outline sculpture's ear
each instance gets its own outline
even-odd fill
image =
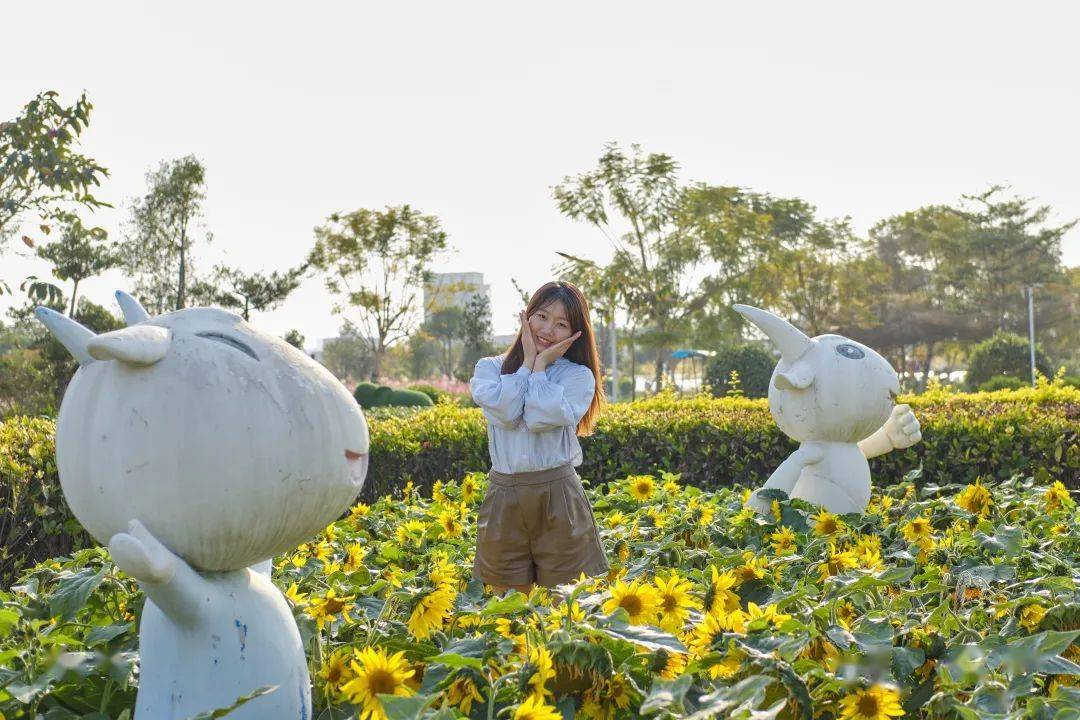
[[[67,349],[80,365],[86,365],[93,362],[95,358],[87,351],[89,341],[96,336],[93,332],[76,321],[42,305],[34,310],[36,316],[49,330],[56,339]]]
[[[795,389],[800,390],[808,387],[814,382],[814,371],[808,362],[797,362],[788,369],[788,370],[776,373],[774,382],[778,388],[785,389]]]
[[[149,318],[149,314],[134,297],[123,291],[117,290],[115,296],[120,306],[127,325],[134,325],[143,322]]]
[[[151,365],[162,359],[167,352],[171,343],[171,330],[153,325],[141,324],[95,336],[87,344],[87,350],[92,357],[99,360],[107,360],[111,359],[138,365]]]

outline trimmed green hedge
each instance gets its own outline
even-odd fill
[[[1072,489],[1080,488],[1080,389],[1044,383],[1040,388],[969,394],[950,393],[939,389],[902,400],[912,405],[923,427],[923,442],[870,461],[878,482],[894,482],[921,465],[928,476],[965,484],[977,478],[1007,478],[1015,474],[1036,474],[1044,484],[1059,479]],[[643,401],[609,405],[603,410],[595,435],[581,439],[584,461],[578,472],[590,483],[601,483],[657,468],[682,473],[682,482],[708,489],[737,483],[753,485],[762,482],[797,445],[777,430],[764,400],[699,396],[687,400],[663,395]],[[73,519],[60,491],[55,463],[54,424],[50,419],[17,417],[0,424],[0,587],[22,568],[87,545],[90,540]],[[480,410],[444,404],[406,414],[381,408],[369,414],[372,458],[362,497],[366,502],[394,491],[410,480],[426,494],[434,480],[455,478],[489,467],[485,421]]]
[[[936,389],[922,395],[900,398],[912,406],[924,430],[922,443],[871,460],[871,469],[878,481],[893,482],[921,465],[927,473],[956,482],[972,482],[976,477],[1007,478],[1017,473],[1043,473],[1074,488],[1080,487],[1080,449],[1077,442],[1080,425],[1080,390],[1045,384],[1038,389],[962,394]],[[603,482],[656,467],[682,473],[683,482],[705,488],[761,482],[798,446],[779,431],[769,413],[766,400],[698,397],[686,400],[664,395],[643,401],[609,405],[602,413],[595,435],[581,439],[584,459],[578,473],[592,482]],[[446,479],[489,467],[485,421],[479,410],[439,406],[407,417],[371,421],[371,463],[363,497],[370,500],[392,491],[407,479],[425,490],[437,479]]]

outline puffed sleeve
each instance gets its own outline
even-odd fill
[[[593,400],[595,388],[595,379],[590,369],[581,365],[575,365],[572,370],[561,377],[558,383],[549,378],[546,371],[534,372],[529,376],[524,405],[524,419],[527,430],[538,431],[567,426],[576,427],[587,411]]]
[[[495,424],[510,427],[514,427],[522,416],[528,378],[532,372],[525,364],[514,373],[501,375],[501,358],[494,358],[482,358],[476,363],[470,385],[472,397],[487,418]]]

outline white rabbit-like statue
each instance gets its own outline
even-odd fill
[[[782,432],[801,444],[751,496],[747,504],[765,515],[770,512],[771,501],[759,494],[761,490],[778,489],[838,514],[864,512],[870,500],[871,484],[868,458],[911,446],[921,439],[920,425],[908,405],[894,405],[900,382],[891,365],[873,349],[840,335],[827,334],[811,338],[785,320],[762,309],[736,303],[733,308],[765,333],[782,354],[769,383],[768,400],[770,411]]]
[[[339,516],[359,493],[367,471],[369,437],[365,418],[347,389],[320,364],[282,340],[254,329],[235,313],[209,308],[191,308],[151,317],[129,294],[116,293],[128,327],[99,335],[49,308],[37,308],[36,315],[81,364],[64,395],[56,430],[57,462],[62,489],[75,516],[97,541],[107,545],[117,566],[138,581],[147,597],[140,625],[140,677],[135,720],[182,719],[224,707],[262,687],[275,688],[232,711],[229,718],[311,720],[310,680],[300,635],[287,601],[265,573],[250,568],[307,540]]]

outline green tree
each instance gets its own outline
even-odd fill
[[[298,329],[291,329],[285,333],[283,339],[288,343],[299,350],[304,351],[305,336]]]
[[[77,216],[70,214],[63,217],[63,225],[59,239],[46,245],[38,246],[36,250],[37,255],[53,264],[52,275],[62,281],[72,281],[72,286],[68,314],[73,315],[76,307],[79,284],[85,279],[96,276],[119,265],[121,261],[114,248],[106,244],[107,232],[99,227],[87,228]]]
[[[1056,226],[1046,224],[1052,211],[1049,206],[1034,206],[1032,198],[1001,198],[1004,187],[995,185],[983,193],[963,196],[961,206],[954,211],[966,221],[966,233],[947,237],[952,262],[941,268],[946,274],[946,281],[955,291],[965,293],[971,310],[979,312],[999,330],[1019,330],[1026,326],[1026,303],[1022,289],[1033,284],[1061,281],[1061,237],[1079,222],[1075,220]]]
[[[406,347],[405,369],[410,379],[419,380],[429,378],[438,362],[441,351],[438,340],[422,330],[417,330],[409,336]]]
[[[742,394],[747,397],[758,398],[767,397],[769,385],[777,360],[772,354],[756,345],[738,345],[721,348],[706,364],[705,379],[712,395],[717,397],[729,395],[731,389],[729,381],[732,372],[737,373]]]
[[[613,262],[625,271],[624,298],[631,312],[641,312],[641,320],[650,330],[642,336],[655,352],[655,387],[660,388],[664,374],[664,364],[671,348],[684,333],[689,320],[709,299],[694,272],[703,258],[701,247],[681,223],[680,207],[682,192],[677,179],[678,165],[669,155],[653,153],[647,155],[635,144],[628,155],[613,142],[606,146],[595,170],[565,180],[552,189],[558,208],[566,217],[593,225],[607,237],[614,247]]]
[[[334,375],[347,384],[370,375],[374,362],[371,343],[361,335],[354,324],[346,320],[339,331],[339,337],[326,341],[323,347],[321,363]]]
[[[196,231],[202,220],[202,207],[206,197],[205,168],[193,154],[175,160],[162,162],[156,170],[146,173],[148,189],[144,196],[133,201],[128,235],[121,245],[125,271],[136,280],[135,293],[152,314],[186,307],[189,299],[188,290],[193,281],[193,249],[197,236]],[[204,239],[209,242],[212,236],[207,232]]]
[[[374,359],[370,378],[378,380],[387,348],[393,343],[408,336],[415,323],[415,317],[420,304],[416,292],[431,279],[430,266],[436,256],[447,248],[447,238],[436,217],[419,213],[407,204],[380,210],[361,209],[350,213],[334,213],[325,224],[315,229],[316,243],[309,256],[310,265],[324,273],[326,287],[338,297],[333,309],[338,315],[357,310]]]
[[[494,350],[492,342],[492,325],[490,301],[486,293],[473,293],[467,302],[463,310],[460,336],[462,344],[461,356],[455,376],[467,382],[471,377],[476,363],[480,358],[493,354]]]
[[[998,331],[990,338],[974,346],[969,354],[967,371],[965,382],[970,389],[975,390],[985,383],[999,377],[1012,377],[1031,383],[1031,361],[1029,339],[1016,334]],[[1053,376],[1053,369],[1041,346],[1036,343],[1035,362],[1037,372],[1047,376]]]
[[[455,342],[460,340],[462,333],[465,313],[461,307],[451,305],[437,308],[430,313],[428,317],[421,326],[422,331],[436,340],[440,347],[438,362],[440,373],[448,377],[452,376],[456,365],[453,352]]]
[[[231,268],[219,265],[215,267],[212,281],[206,281],[207,289],[200,288],[200,294],[208,295],[211,302],[225,308],[238,310],[245,321],[250,320],[251,311],[268,311],[280,305],[299,285],[306,265],[280,272],[276,271],[266,274],[257,272],[247,273],[238,268]]]
[[[92,196],[91,192],[109,172],[92,159],[76,152],[80,137],[89,122],[92,106],[84,92],[74,104],[66,107],[58,101],[58,92],[48,91],[39,94],[24,106],[20,114],[12,120],[0,123],[0,253],[4,248],[5,241],[16,232],[26,213],[36,214],[42,223],[40,229],[47,235],[51,224],[72,202],[91,208],[110,206]],[[33,245],[33,239],[26,237],[28,244]]]

